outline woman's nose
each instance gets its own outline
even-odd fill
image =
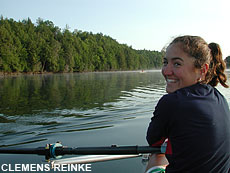
[[[172,75],[173,72],[171,67],[168,63],[167,65],[163,66],[162,70],[162,74],[165,75]]]

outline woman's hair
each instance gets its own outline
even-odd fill
[[[219,45],[215,43],[213,43],[207,44],[204,39],[198,36],[192,36],[187,35],[183,36],[180,36],[174,39],[170,44],[170,45],[176,43],[181,43],[181,47],[186,53],[195,58],[195,60],[194,64],[195,68],[199,68],[203,67],[206,63],[209,64],[209,68],[204,81],[201,82],[204,83],[209,84],[214,87],[215,86],[220,82],[222,86],[223,86],[227,88],[230,87],[226,84],[227,78],[226,74],[224,73],[226,66],[225,62],[222,58],[222,52]]]

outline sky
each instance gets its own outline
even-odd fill
[[[229,10],[230,4],[230,0],[0,0],[0,13],[4,18],[13,19],[17,21],[30,18],[34,24],[38,18],[51,21],[62,30],[68,26],[69,30],[74,31],[75,29],[79,30],[107,35],[118,41],[119,43],[128,45],[135,49],[155,50],[159,51],[171,41],[174,37],[182,35],[198,35],[205,39],[208,43],[215,42],[221,46],[224,58],[230,55],[230,14]]]

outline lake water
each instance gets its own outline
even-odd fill
[[[48,143],[54,143],[60,140],[64,146],[74,147],[109,146],[113,144],[122,145],[147,145],[145,138],[147,128],[155,106],[161,96],[165,94],[165,82],[160,71],[147,71],[143,73],[136,71],[130,72],[112,72],[90,73],[82,73],[43,75],[30,75],[0,78],[0,147],[11,147],[30,148],[41,147]],[[93,172],[108,173],[128,173],[126,172],[138,173],[143,172],[145,165],[142,164],[141,158],[123,159],[122,160],[93,163],[91,167]],[[0,164],[6,163],[44,163],[44,156],[32,155],[16,155],[0,154]],[[219,86],[217,88],[225,95],[230,105],[230,90]],[[63,156],[66,158],[71,156]],[[228,70],[228,77],[230,73]]]

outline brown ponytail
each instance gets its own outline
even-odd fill
[[[207,74],[206,75],[206,79],[207,83],[211,85],[212,86],[216,86],[220,81],[220,84],[226,88],[230,87],[226,84],[227,78],[226,74],[224,72],[226,68],[226,65],[223,59],[222,58],[222,52],[219,45],[215,43],[211,43],[207,46],[211,49],[211,52],[212,58],[209,65],[209,69]]]

